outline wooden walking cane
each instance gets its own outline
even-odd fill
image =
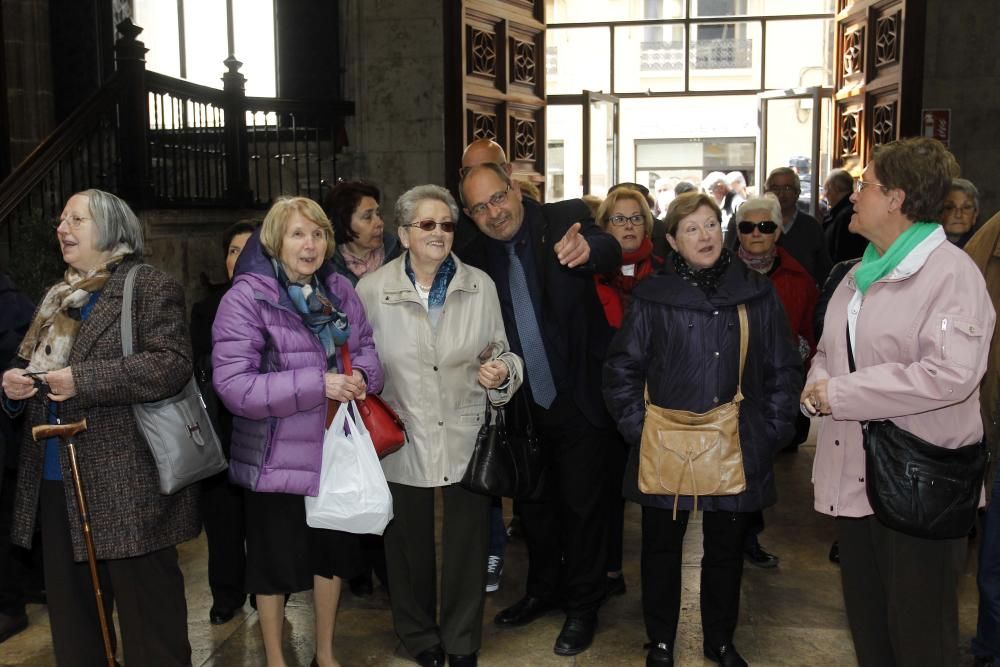
[[[75,447],[72,441],[73,436],[87,429],[86,419],[69,424],[41,425],[32,427],[32,436],[35,441],[43,441],[53,437],[58,437],[66,444],[70,463],[73,484],[85,542],[92,584],[95,596],[102,636],[108,667],[115,667],[115,661],[111,643],[109,626],[103,602],[103,598],[97,568],[96,554],[90,525],[89,516],[77,463]]]

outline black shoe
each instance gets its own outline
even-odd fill
[[[744,553],[746,561],[755,566],[766,569],[776,568],[779,562],[779,557],[765,551],[755,539],[752,545],[744,549]]]
[[[568,616],[554,646],[554,651],[557,655],[566,656],[576,655],[586,650],[592,644],[597,622],[595,613],[585,616]]]
[[[604,592],[605,598],[624,595],[626,592],[626,584],[623,574],[616,577],[606,576],[605,583],[605,588]]]
[[[552,603],[526,594],[522,599],[513,605],[499,612],[494,619],[495,625],[513,627],[527,625],[556,607]]]
[[[704,655],[709,659],[724,667],[748,667],[748,664],[737,651],[731,643],[725,643],[715,648],[704,645]]]
[[[831,562],[840,565],[839,541],[834,541],[831,546],[828,557]]]
[[[236,610],[232,608],[212,605],[209,616],[211,625],[221,625],[226,623],[233,619]]]
[[[28,617],[23,613],[16,615],[11,615],[0,613],[0,643],[19,633],[27,628],[28,624]]]
[[[664,642],[649,642],[644,646],[648,651],[646,661],[646,667],[674,667],[672,647],[670,643]]]
[[[417,654],[414,658],[421,667],[444,667],[445,663],[445,654],[442,646],[438,644]]]
[[[476,652],[471,654],[448,654],[448,665],[451,667],[475,667],[478,665]]]
[[[349,579],[349,586],[351,593],[355,596],[359,597],[372,596],[374,589],[372,575],[368,572]]]
[[[994,667],[998,664],[993,656],[982,656],[974,655],[973,660],[972,667]]]

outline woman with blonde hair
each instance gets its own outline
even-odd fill
[[[333,636],[342,578],[353,576],[360,568],[360,546],[356,535],[306,526],[304,497],[318,494],[326,416],[329,400],[345,402],[382,390],[382,371],[364,309],[348,278],[334,271],[329,261],[333,251],[333,227],[321,208],[309,198],[280,198],[269,211],[260,230],[250,237],[237,263],[233,284],[222,300],[213,327],[213,381],[220,398],[234,415],[231,449],[230,480],[245,488],[247,593],[255,593],[268,667],[284,667],[282,648],[284,595],[313,588],[315,615],[316,657],[312,664],[327,667],[338,664],[333,655]],[[341,346],[348,345],[354,371],[346,376],[338,366]]]

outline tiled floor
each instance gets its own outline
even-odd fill
[[[781,556],[780,567],[771,571],[747,567],[744,577],[741,622],[734,642],[752,665],[855,665],[843,608],[838,568],[826,559],[832,536],[832,521],[813,512],[809,479],[814,449],[805,445],[796,453],[780,455],[776,462],[780,503],[766,513],[768,527],[761,540],[767,549]],[[644,665],[644,636],[639,597],[639,512],[636,506],[627,506],[625,554],[626,595],[609,600],[601,610],[599,630],[592,649],[574,658],[560,658],[551,651],[563,618],[556,612],[524,628],[502,630],[491,624],[494,613],[521,597],[526,566],[525,545],[519,540],[511,541],[501,590],[487,597],[480,664],[489,666],[581,665]],[[256,615],[248,605],[232,622],[216,628],[207,621],[211,600],[206,581],[206,549],[203,537],[180,548],[187,582],[190,633],[194,665],[225,667],[265,664]],[[345,591],[340,608],[335,644],[337,657],[343,665],[405,666],[415,664],[398,653],[385,591],[377,589],[374,597],[359,599]],[[683,609],[675,654],[678,665],[709,665],[701,656],[701,634],[698,611],[700,524],[692,522],[686,546]],[[54,665],[45,608],[32,605],[28,630],[0,645],[0,665],[33,666]],[[313,655],[310,593],[294,595],[287,608],[286,641],[289,666],[308,665]],[[961,632],[965,640],[974,631],[976,604],[974,552],[971,548],[961,588]],[[969,664],[968,649],[962,646],[963,664]]]

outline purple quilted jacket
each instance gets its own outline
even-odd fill
[[[314,496],[318,493],[327,402],[324,379],[326,356],[320,340],[305,326],[284,289],[280,287],[269,259],[264,253],[255,232],[240,255],[233,284],[222,299],[213,327],[213,381],[217,394],[234,416],[229,473],[234,484],[260,492],[277,492]],[[350,328],[349,346],[353,366],[367,375],[368,392],[377,393],[383,388],[383,374],[363,306],[349,280],[334,272],[327,261],[318,273],[334,303],[346,314]]]

